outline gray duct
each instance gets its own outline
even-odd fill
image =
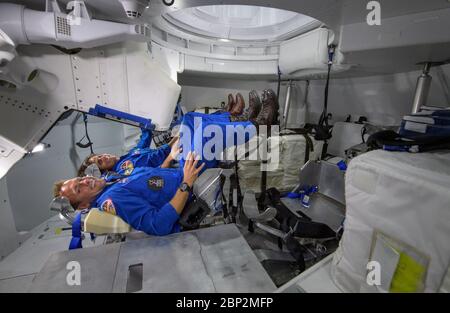
[[[68,14],[63,13],[58,9],[55,10],[55,4],[50,11],[45,12],[28,9],[21,5],[6,3],[0,3],[0,29],[4,32],[11,38],[15,45],[36,43],[57,45],[68,49],[79,48],[91,48],[123,41],[130,40],[145,42],[150,40],[150,31],[146,26],[140,25],[132,25],[100,20],[91,19],[83,1],[72,1],[70,6],[73,10]]]

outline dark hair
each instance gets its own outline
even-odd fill
[[[82,177],[86,176],[85,171],[88,166],[92,164],[91,159],[93,157],[98,155],[96,154],[91,154],[85,158],[82,164],[79,168],[77,174],[78,177]]]

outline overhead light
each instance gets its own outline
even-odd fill
[[[46,149],[50,147],[50,144],[42,143],[40,143],[36,145],[30,153],[34,153],[41,152]]]
[[[146,9],[149,5],[149,0],[119,0],[120,4],[121,3],[126,14],[130,19],[136,19],[140,18]]]
[[[219,41],[224,42],[230,42],[230,40],[225,38],[220,38]]]

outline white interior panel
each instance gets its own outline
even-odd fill
[[[170,125],[180,92],[181,87],[168,76],[156,63],[151,61],[145,44],[129,44],[127,47],[127,66],[128,86],[130,109],[130,113],[144,117],[151,118],[157,129],[162,130],[167,129]]]
[[[9,200],[8,191],[5,179],[0,179],[0,261],[10,253],[19,247],[19,240],[20,236],[17,232],[11,206]]]
[[[128,85],[126,71],[126,62],[125,49],[122,44],[115,44],[103,50],[104,58],[99,59],[100,72],[102,84],[101,83],[102,91],[103,105],[113,107],[118,110],[128,112],[129,110],[129,100],[127,87]]]
[[[279,66],[282,73],[288,74],[299,73],[299,71],[309,72],[317,70],[322,71],[326,68],[328,60],[329,31],[326,29],[319,29],[282,43],[280,46],[280,53]]]

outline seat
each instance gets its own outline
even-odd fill
[[[178,223],[186,230],[197,229],[201,224],[204,225],[204,221],[207,216],[213,216],[218,212],[222,211],[223,207],[222,198],[223,198],[222,191],[224,181],[223,170],[218,168],[212,168],[204,171],[198,178],[194,184],[193,189],[193,198],[183,210]]]
[[[124,222],[120,217],[101,211],[97,208],[91,208],[84,219],[82,231],[92,233],[96,235],[120,235],[128,233],[132,231],[131,226]],[[77,212],[71,205],[68,199],[64,197],[55,197],[50,204],[50,210],[58,212],[61,219],[72,226],[74,223]]]
[[[243,204],[243,209],[245,216],[249,219],[254,222],[266,222],[270,221],[274,219],[277,213],[277,211],[274,207],[268,206],[266,210],[262,212],[259,211],[258,206],[255,195],[255,192],[251,190],[247,190],[244,195]]]
[[[198,178],[195,182],[193,186],[193,192],[196,197],[203,200],[206,203],[213,213],[221,209],[218,201],[217,200],[221,194],[222,189],[221,180],[221,176],[223,172],[223,169],[217,168],[212,168],[204,171]]]
[[[314,259],[319,259],[332,251],[327,248],[323,249],[327,245],[331,247],[335,246],[339,238],[344,217],[343,208],[345,204],[344,195],[344,173],[334,164],[323,161],[313,161],[309,160],[302,168],[299,177],[299,183],[292,193],[301,194],[299,190],[309,190],[311,186],[317,186],[317,192],[308,194],[311,198],[307,207],[303,207],[299,200],[286,198],[282,202],[282,194],[275,188],[271,188],[266,191],[263,199],[256,200],[254,192],[246,190],[243,203],[243,209],[245,216],[249,219],[248,230],[253,233],[255,227],[278,238],[278,242],[280,249],[284,243],[287,249],[296,260],[302,272],[306,267],[306,263]],[[260,211],[261,206],[265,209]]]
[[[124,222],[120,217],[101,211],[96,208],[92,208],[84,219],[84,231],[98,235],[115,234],[125,234],[131,232],[132,229],[130,225]]]

